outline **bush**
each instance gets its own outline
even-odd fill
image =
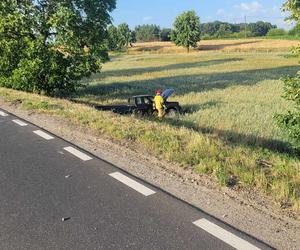
[[[295,109],[291,111],[288,111],[284,114],[280,114],[276,115],[277,120],[280,127],[284,129],[288,134],[291,139],[291,141],[296,149],[299,150],[300,148],[300,73],[299,73],[295,76],[291,77],[291,76],[284,78],[284,98],[291,101],[295,102]]]
[[[284,114],[276,115],[276,117],[280,127],[282,127],[288,134],[294,146],[299,153],[300,145],[300,71],[294,76],[289,76],[284,78],[284,98],[295,103],[295,109],[288,111]],[[293,30],[294,34],[298,33],[300,29],[300,23],[299,25],[300,18],[299,13],[300,5],[299,1],[290,0],[286,0],[283,6],[283,11],[288,11],[290,15],[288,19],[293,20],[297,22],[297,24]],[[293,48],[293,54],[299,57],[300,55],[300,46]]]
[[[288,34],[289,35],[293,36],[298,37],[300,36],[300,24],[297,24],[294,28],[289,31]]]
[[[274,36],[283,36],[287,35],[287,32],[283,29],[276,28],[274,29],[269,30],[269,33],[268,31],[267,36],[271,37]]]
[[[229,34],[225,37],[228,38],[240,39],[242,38],[251,37],[252,35],[253,34],[249,31],[244,32],[246,31],[244,31],[239,32],[230,34]]]
[[[160,41],[170,41],[171,39],[170,37],[172,30],[167,28],[165,28],[161,30],[160,33]]]
[[[209,36],[211,35],[205,34],[200,38],[203,40],[211,40],[216,38]]]

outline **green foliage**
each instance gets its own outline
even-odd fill
[[[106,38],[106,27],[111,21],[109,13],[115,8],[115,0],[77,0],[73,1],[61,0],[55,1],[55,5],[52,0],[43,0],[39,1],[31,0],[20,1],[14,0],[5,0],[0,2],[0,86],[8,87],[24,91],[42,93],[49,95],[60,95],[67,94],[74,91],[80,86],[79,81],[84,77],[88,77],[93,73],[99,72],[101,63],[108,58],[104,42]]]
[[[300,24],[297,24],[287,33],[292,36],[299,37],[300,35]]]
[[[295,106],[294,110],[287,111],[286,114],[276,115],[277,120],[279,124],[288,134],[292,142],[296,149],[300,150],[300,71],[294,76],[284,77],[284,98],[290,101],[294,102]],[[287,0],[284,5],[283,9],[290,12],[290,19],[296,20],[298,23],[300,20],[300,0]],[[294,48],[293,53],[298,56],[300,55],[300,47],[296,47],[298,48]]]
[[[148,25],[140,25],[136,27],[135,28],[136,40],[139,42],[143,42],[158,41],[159,39],[160,31],[160,27],[156,25],[150,24],[152,25],[146,24]]]
[[[123,23],[118,26],[119,38],[120,36],[119,43],[120,41],[119,47],[120,47],[124,48],[123,47],[127,48],[129,44],[131,37],[131,30],[129,28],[128,24],[124,23]]]
[[[286,36],[287,34],[287,33],[284,29],[276,28],[272,28],[274,29],[270,29],[267,34],[267,36],[273,37],[274,36]]]
[[[225,37],[228,38],[232,38],[236,39],[247,38],[252,36],[252,33],[251,32],[246,30],[247,31],[243,31],[230,34]]]
[[[293,143],[295,147],[295,148],[300,149],[300,74],[298,73],[293,77],[289,76],[284,78],[284,98],[295,103],[296,107],[293,111],[288,111],[284,114],[276,115],[279,124],[282,128],[286,130]]]
[[[277,27],[268,22],[259,21],[255,23],[250,23],[247,28],[251,31],[252,35],[253,36],[257,37],[258,36],[265,36],[268,32],[269,30],[277,28]]]
[[[284,11],[289,12],[290,15],[288,19],[291,20],[297,21],[297,23],[299,22],[300,18],[300,1],[298,0],[286,0],[282,8]]]
[[[160,33],[160,41],[169,41],[171,40],[171,36],[170,38],[172,31],[172,29],[166,28],[165,28],[161,30]]]
[[[45,101],[37,102],[34,103],[29,101],[23,104],[23,107],[29,110],[49,110],[49,106],[50,106],[48,102]]]
[[[241,38],[257,36],[265,36],[270,29],[274,29],[277,27],[276,26],[269,23],[260,21],[255,23],[250,23],[246,25],[243,23],[237,24],[233,24],[225,22],[216,21],[214,22],[204,23],[200,25],[201,27],[201,37],[205,39],[204,40],[220,38]]]
[[[135,32],[130,30],[128,24],[124,23],[122,23],[117,27],[110,25],[107,29],[108,36],[107,39],[107,46],[110,51],[116,51],[121,50],[128,47],[129,43],[130,45],[135,42],[136,42],[135,33]]]
[[[200,20],[195,11],[188,11],[183,13],[177,17],[174,23],[174,32],[172,32],[171,36],[171,40],[178,46],[182,46],[186,48],[188,52],[189,51],[191,47],[195,48],[200,40],[201,30],[200,24]]]
[[[240,32],[241,28],[241,25],[237,24],[232,24],[225,22],[216,21],[214,22],[210,22],[201,24],[201,37],[219,38],[227,36],[230,34]]]
[[[129,43],[132,48],[132,44],[137,42],[136,36],[136,32],[135,31],[131,31]]]
[[[118,33],[118,28],[112,25],[110,25],[107,29],[108,36],[107,39],[107,44],[108,48],[110,51],[114,51],[119,49],[120,40],[119,31]]]
[[[221,24],[218,31],[217,32],[216,36],[219,38],[225,37],[231,34],[232,33],[230,27],[230,25],[226,24]]]

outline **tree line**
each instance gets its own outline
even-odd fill
[[[226,38],[254,37],[266,36],[271,29],[277,29],[277,26],[272,24],[268,22],[259,21],[254,23],[247,23],[249,24],[244,23],[234,24],[226,22],[214,21],[216,22],[212,22],[206,23],[201,24],[201,35],[202,39]]]
[[[214,21],[216,22],[200,23],[200,36],[202,40],[224,38],[241,38],[250,37],[271,36],[300,35],[300,27],[297,26],[289,32],[282,29],[277,28],[277,26],[267,22],[259,21],[254,23],[244,24],[246,23],[234,24],[226,22]],[[128,24],[124,23],[116,27],[111,24],[108,28],[108,46],[110,50],[118,50],[136,42],[170,41],[172,40],[172,34],[175,29],[167,28],[160,28],[160,26],[153,24],[138,25],[133,30],[129,30]],[[124,39],[124,37],[129,38],[126,43]]]
[[[161,29],[158,25],[151,24],[141,25],[136,26],[134,30],[130,30],[128,24],[124,23],[117,26],[111,25],[107,26],[107,38],[106,40],[107,48],[112,51],[126,49],[130,45],[131,47],[133,43],[138,42],[168,41],[174,41],[178,45],[186,47],[188,51],[190,47],[195,45],[200,39],[201,30],[200,23],[200,19],[194,11],[189,11],[183,13],[176,18],[173,29],[165,28]],[[180,43],[183,39],[191,41],[186,42]],[[188,33],[189,38],[185,37]]]
[[[161,29],[158,25],[150,24],[136,26],[134,30],[131,30],[127,23],[123,23],[117,26],[112,25],[108,26],[107,31],[107,43],[108,49],[112,51],[116,50],[120,50],[128,47],[128,45],[132,46],[133,43],[138,42],[142,42],[165,41],[170,41],[170,36],[172,29]]]

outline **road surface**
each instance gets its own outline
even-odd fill
[[[142,249],[270,249],[268,245],[219,221],[200,210],[129,174],[60,138],[0,109],[0,249]]]

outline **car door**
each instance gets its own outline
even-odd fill
[[[136,97],[136,104],[138,111],[144,114],[148,112],[149,110],[149,100],[144,97]]]

